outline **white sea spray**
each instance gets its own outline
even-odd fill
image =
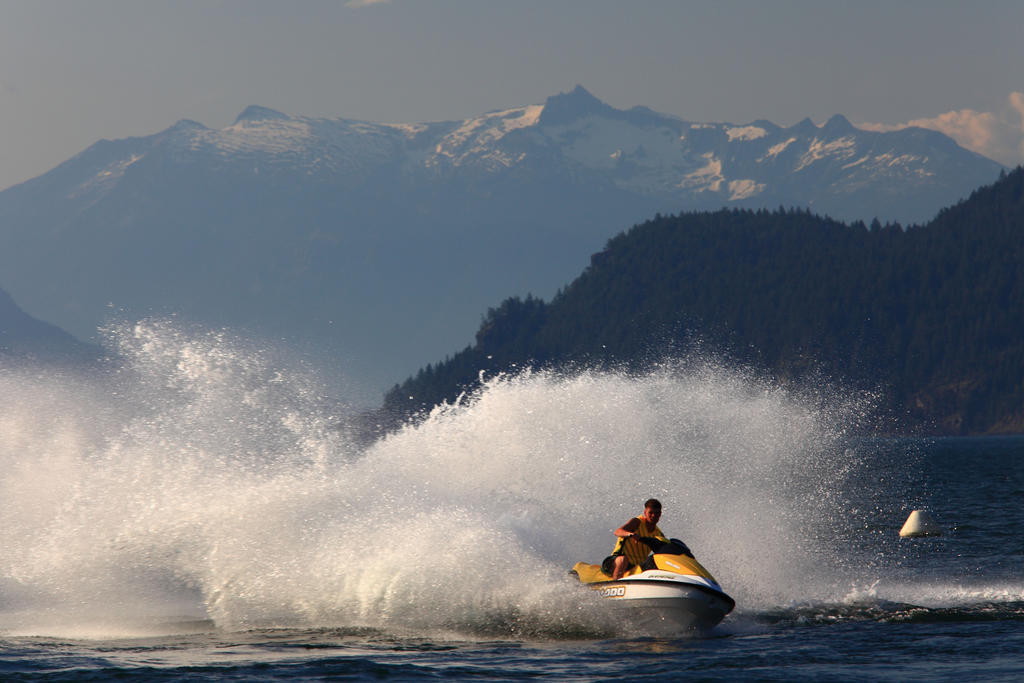
[[[220,628],[352,626],[397,630],[556,635],[611,627],[566,572],[578,559],[597,563],[612,549],[612,530],[637,513],[648,496],[663,500],[665,532],[684,539],[745,610],[811,596],[836,599],[842,564],[824,539],[841,515],[844,485],[862,463],[843,446],[871,403],[865,396],[792,390],[715,361],[691,357],[638,375],[606,371],[534,372],[491,378],[480,391],[366,446],[358,446],[336,427],[350,408],[327,400],[314,375],[225,332],[190,330],[171,321],[157,320],[114,328],[110,340],[124,361],[102,376],[76,377],[35,369],[1,370],[0,453],[0,545],[0,628],[27,628],[27,619],[64,625],[176,616],[208,617]]]

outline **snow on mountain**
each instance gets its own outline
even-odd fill
[[[533,105],[525,107],[490,113],[478,118],[469,119],[447,134],[435,145],[433,155],[425,159],[425,166],[438,167],[447,163],[456,166],[469,162],[482,162],[486,165],[494,164],[503,167],[509,167],[523,160],[524,154],[510,154],[495,145],[510,132],[536,125],[543,110],[542,105]]]
[[[790,137],[784,141],[774,145],[768,149],[765,155],[757,160],[760,162],[763,161],[767,158],[771,157],[772,158],[776,157],[785,150],[788,146],[797,141],[797,137]]]
[[[799,162],[793,171],[799,171],[818,161],[830,158],[836,161],[844,162],[856,154],[855,141],[853,137],[844,137],[832,140],[823,140],[816,137],[809,142],[806,153],[801,155]]]
[[[93,194],[102,193],[114,187],[117,182],[131,165],[142,159],[143,155],[133,153],[126,157],[116,159],[104,167],[84,182],[71,190],[67,197],[72,200],[80,197]]]
[[[752,125],[740,126],[726,129],[726,133],[730,141],[739,140],[755,140],[765,136],[769,133],[763,128]]]
[[[730,201],[741,200],[756,196],[765,190],[767,185],[748,179],[737,180],[729,181],[728,185],[729,197]]]

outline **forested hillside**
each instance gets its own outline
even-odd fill
[[[1024,432],[1024,171],[1019,168],[920,226],[846,224],[800,210],[752,211],[738,210],[659,216],[610,240],[588,268],[548,303],[531,297],[509,299],[488,312],[471,346],[390,390],[384,405],[406,416],[473,386],[481,369],[491,373],[525,365],[549,367],[568,363],[641,367],[700,341],[701,345],[786,381],[819,374],[844,383],[882,389],[881,407],[897,417],[896,429],[956,434]]]

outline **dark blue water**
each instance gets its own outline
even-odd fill
[[[561,680],[644,679],[783,680],[930,680],[946,679],[987,680],[1020,680],[1022,639],[1019,618],[988,622],[958,621],[885,624],[871,621],[764,628],[762,633],[730,634],[726,628],[720,638],[668,640],[630,639],[559,642],[456,641],[442,642],[338,632],[275,632],[87,644],[55,641],[7,644],[2,676],[9,679],[90,680],[135,677],[159,680],[222,678],[232,680],[343,678],[370,680],[466,679],[511,680],[546,678]]]
[[[335,678],[361,680],[473,679],[508,680],[543,678],[566,680],[638,679],[789,680],[1022,680],[1024,668],[1024,437],[861,441],[851,448],[872,455],[873,469],[859,472],[848,510],[861,512],[842,539],[856,549],[847,556],[872,565],[876,582],[834,602],[807,600],[793,594],[791,603],[738,608],[708,637],[646,638],[642,634],[550,633],[541,637],[517,637],[514,623],[494,626],[504,634],[430,636],[368,628],[319,628],[224,630],[207,621],[166,627],[195,633],[115,639],[0,636],[0,677],[10,680],[103,680],[114,677],[171,680],[218,678],[240,680]],[[899,539],[896,532],[913,506],[927,507],[947,531],[941,538]]]

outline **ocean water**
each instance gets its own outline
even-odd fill
[[[1024,438],[942,439],[868,438],[873,396],[826,383],[801,388],[783,387],[711,358],[688,357],[638,376],[612,372],[530,373],[490,378],[482,390],[370,444],[345,430],[353,410],[329,399],[314,370],[229,333],[190,329],[172,321],[153,320],[110,329],[109,343],[119,360],[89,375],[36,367],[0,367],[0,679],[347,679],[741,679],[1020,680],[1024,675]],[[735,611],[710,634],[655,638],[619,623],[566,573],[576,560],[598,561],[613,547],[612,532],[653,495],[664,502],[663,530],[683,539],[738,603]],[[912,509],[928,509],[946,532],[938,538],[899,539],[898,530]]]

